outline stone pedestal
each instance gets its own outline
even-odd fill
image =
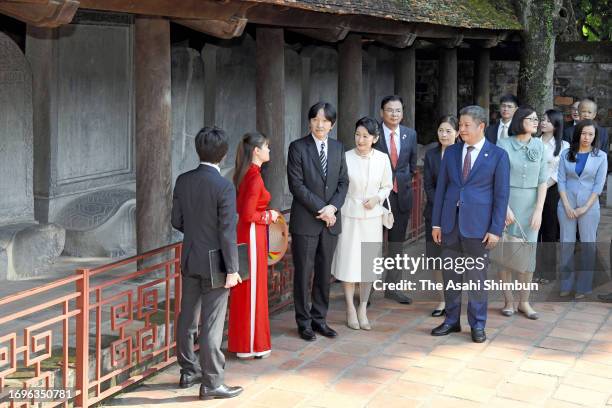
[[[26,53],[33,73],[34,137],[34,210],[37,221],[63,224],[66,210],[81,198],[94,193],[104,193],[117,188],[135,191],[134,133],[133,19],[130,15],[82,11],[77,14],[71,24],[52,29],[27,26]],[[82,251],[76,250],[80,243],[73,241],[74,236],[70,231],[67,235],[71,253],[78,252],[85,256],[98,253],[88,253],[89,244],[84,242]],[[95,218],[102,214],[90,214]]]
[[[8,279],[23,279],[38,276],[43,268],[53,263],[62,251],[64,244],[64,230],[58,226],[53,224],[38,224],[34,218],[33,175],[32,91],[32,76],[29,65],[18,46],[8,37],[0,32],[0,175],[0,253],[0,281]]]

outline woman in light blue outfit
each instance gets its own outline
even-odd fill
[[[526,238],[527,242],[533,243],[532,257],[526,271],[517,258],[517,266],[511,269],[518,273],[517,280],[524,284],[531,283],[536,261],[536,254],[535,247],[542,218],[542,213],[547,190],[548,173],[548,165],[545,159],[544,145],[541,139],[532,137],[538,130],[538,118],[536,113],[532,108],[522,107],[515,112],[510,127],[510,137],[499,139],[496,145],[507,151],[510,159],[511,168],[510,177],[510,193],[509,206],[506,219],[507,233],[515,237]],[[538,316],[529,303],[530,290],[520,290],[520,299],[517,310],[526,315],[530,319],[537,319]],[[506,316],[510,316],[515,313],[513,294],[511,290],[504,291],[505,305],[501,312]],[[499,270],[500,279],[507,283],[511,281],[512,271],[506,270]],[[505,244],[507,248],[512,249],[512,244]]]
[[[575,127],[570,148],[561,153],[558,174],[558,186],[560,197],[557,211],[560,225],[561,257],[561,296],[568,296],[575,286],[575,297],[579,299],[592,292],[592,286],[594,263],[596,255],[596,242],[598,225],[600,220],[600,207],[598,199],[604,187],[607,169],[607,155],[596,147],[600,145],[596,124],[591,120],[585,120],[578,123]],[[580,271],[574,271],[574,265],[573,258],[577,227],[580,235],[581,246],[580,257]]]

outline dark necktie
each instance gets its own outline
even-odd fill
[[[474,146],[468,146],[466,155],[464,161],[462,173],[462,180],[465,182],[467,179],[471,170],[471,153],[473,149],[474,151]]]
[[[325,152],[325,142],[322,142],[321,145],[320,155],[319,156],[323,173],[323,174],[326,178],[327,168],[327,160]]]

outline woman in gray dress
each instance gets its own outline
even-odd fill
[[[520,107],[514,115],[510,127],[510,137],[498,140],[497,145],[507,151],[510,159],[511,168],[510,177],[510,193],[509,206],[506,219],[507,233],[513,236],[526,239],[528,243],[533,243],[529,264],[525,270],[522,260],[515,256],[516,265],[510,265],[499,272],[501,281],[511,282],[512,271],[517,272],[517,281],[523,284],[531,284],[535,265],[535,247],[542,219],[542,213],[547,191],[548,167],[544,153],[544,146],[541,139],[532,137],[538,130],[538,118],[536,113],[533,109],[526,107]],[[520,300],[516,310],[524,314],[530,319],[537,319],[538,315],[533,309],[529,302],[530,291],[524,288],[520,293]],[[502,314],[510,317],[515,311],[513,294],[511,290],[504,291],[505,303]],[[517,248],[511,244],[505,244],[504,250]]]

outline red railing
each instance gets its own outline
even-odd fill
[[[177,325],[181,286],[180,265],[181,243],[176,243],[144,254],[92,269],[79,269],[76,274],[45,285],[0,299],[0,306],[4,312],[0,319],[0,393],[3,397],[0,407],[29,407],[34,401],[20,401],[9,398],[9,392],[19,389],[27,390],[37,387],[48,389],[71,389],[76,407],[88,407],[174,362],[176,344],[174,331]],[[22,321],[22,326],[5,335],[7,324],[19,325]],[[68,406],[68,401],[48,402],[45,406]],[[37,305],[28,307],[33,298],[40,299]],[[34,325],[24,323],[39,319]],[[62,343],[53,342],[58,335]],[[133,283],[144,278],[145,283]],[[19,330],[23,330],[23,335],[18,337]],[[76,344],[71,344],[71,339],[76,339]]]
[[[88,407],[176,361],[176,331],[181,292],[180,265],[182,243],[177,243],[93,269],[79,269],[75,274],[32,289],[17,293],[0,299],[0,407],[33,407],[33,401],[18,401],[7,398],[10,390],[27,390],[37,387],[48,389],[71,389],[74,407]],[[283,260],[269,268],[269,303],[270,313],[282,310],[292,303],[291,294],[293,276],[292,257],[290,247]],[[417,240],[423,232],[422,212],[424,197],[419,171],[413,181],[414,200],[410,226],[407,236],[409,240]],[[45,407],[69,406],[69,401],[46,402]]]

